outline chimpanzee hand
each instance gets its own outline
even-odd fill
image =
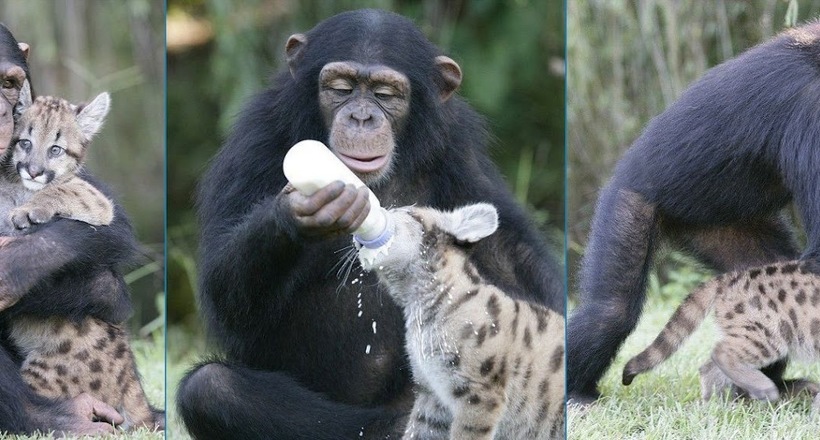
[[[340,181],[336,181],[319,190],[309,197],[298,192],[289,184],[281,191],[295,220],[300,233],[307,236],[324,236],[351,233],[361,225],[369,212],[370,207],[369,198],[369,190],[365,187],[357,188],[351,184],[346,185]]]
[[[85,393],[82,393],[69,402],[69,409],[75,418],[67,426],[63,428],[64,434],[79,435],[88,435],[109,434],[115,432],[115,425],[124,423],[124,418],[115,409]]]
[[[14,305],[20,298],[13,295],[9,292],[2,288],[4,280],[0,279],[0,312]],[[2,248],[7,244],[13,241],[15,239],[12,237],[2,236],[0,239],[0,252],[2,252]]]

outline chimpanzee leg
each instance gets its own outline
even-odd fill
[[[222,438],[316,440],[358,438],[371,439],[400,438],[406,422],[403,415],[379,408],[363,408],[331,401],[326,396],[310,391],[284,373],[251,369],[219,362],[201,364],[187,374],[180,385],[177,403],[186,426],[194,438],[203,439]]]
[[[13,433],[23,433],[28,432],[31,427],[31,422],[26,412],[27,386],[23,381],[19,372],[19,366],[14,363],[5,348],[0,344],[0,433],[4,432]]]
[[[763,265],[774,261],[794,259],[800,255],[792,228],[782,215],[777,214],[768,218],[742,224],[722,227],[701,228],[679,225],[669,222],[663,222],[661,227],[663,234],[685,250],[691,253],[702,262],[718,272],[726,272],[756,265]]]
[[[596,384],[608,368],[624,340],[634,328],[640,315],[645,297],[645,284],[657,238],[657,219],[655,207],[647,202],[641,195],[612,183],[603,190],[597,206],[581,274],[581,303],[569,320],[568,333],[568,361],[567,365],[569,397],[578,403],[597,397]]]

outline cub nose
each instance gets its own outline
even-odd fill
[[[38,165],[28,164],[26,167],[27,171],[31,177],[31,178],[35,178],[43,174],[44,173],[44,169],[43,167]]]

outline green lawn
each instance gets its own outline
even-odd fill
[[[650,295],[643,316],[635,332],[628,338],[613,365],[600,383],[600,389],[605,396],[594,405],[584,408],[570,406],[568,410],[569,439],[730,439],[735,440],[784,439],[795,440],[820,438],[820,415],[811,413],[811,398],[804,396],[771,404],[756,402],[732,402],[720,399],[704,402],[700,400],[700,388],[697,368],[707,360],[715,339],[715,327],[710,317],[692,336],[673,357],[655,369],[638,376],[629,387],[621,385],[621,373],[626,362],[652,342],[680,302],[683,296],[658,300],[659,295]],[[793,362],[788,369],[787,377],[807,377],[820,381],[820,365]]]
[[[168,346],[168,362],[167,366],[168,386],[168,408],[167,431],[168,439],[179,440],[190,440],[191,438],[183,426],[174,404],[178,385],[184,374],[196,363],[202,359],[206,352],[204,340],[199,332],[186,329],[180,326],[169,327]]]
[[[142,377],[142,383],[149,400],[154,407],[165,407],[164,395],[165,383],[165,360],[164,341],[157,331],[158,337],[131,341],[137,363],[138,369]],[[144,428],[115,437],[124,440],[161,440],[165,438],[164,432],[154,432]],[[54,437],[48,435],[39,436],[9,436],[10,439],[23,440],[30,440],[49,439]],[[5,438],[1,433],[0,438]]]

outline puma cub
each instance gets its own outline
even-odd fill
[[[8,221],[3,222],[0,235],[12,235],[15,230],[50,221],[55,215],[80,221],[96,226],[110,224],[114,217],[113,203],[97,189],[77,175],[83,164],[88,144],[101,127],[110,107],[109,93],[101,93],[88,105],[78,106],[58,98],[40,96],[33,100],[27,80],[21,91],[18,109],[19,115],[11,145],[0,162],[0,212],[8,212]]]
[[[469,245],[495,232],[498,226],[498,213],[491,204],[480,203],[445,212],[427,208],[408,207],[389,210],[388,215],[396,229],[387,253],[366,254],[364,247],[358,253],[364,270],[375,270],[380,281],[403,309],[406,323],[406,346],[418,392],[403,439],[563,439],[564,433],[564,316],[539,305],[514,299],[482,278],[469,258]]]
[[[809,267],[812,263],[805,261],[788,261],[720,275],[700,286],[685,299],[652,344],[626,364],[623,373],[623,385],[629,385],[635,376],[656,366],[671,356],[682,343],[702,322],[710,308],[714,308],[715,320],[723,335],[712,351],[711,361],[731,382],[744,390],[754,399],[773,401],[779,398],[778,387],[758,369],[792,355],[799,359],[814,360],[820,359],[820,272]],[[715,383],[713,366],[709,362],[700,370],[704,398],[711,396]],[[817,392],[817,385],[804,380],[799,387]],[[820,410],[820,393],[815,397],[815,408]]]

